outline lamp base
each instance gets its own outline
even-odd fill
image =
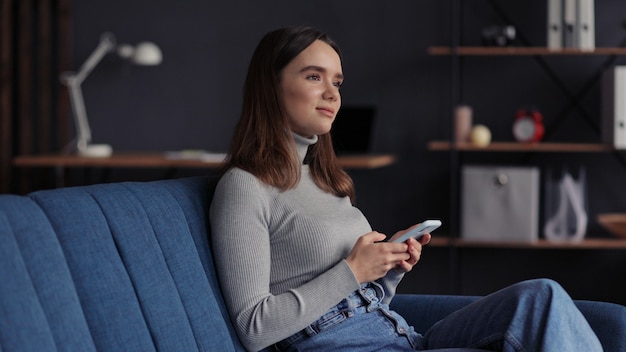
[[[78,148],[78,153],[80,156],[98,158],[104,158],[112,156],[113,151],[111,146],[106,144],[94,144],[92,145],[88,145],[83,148]]]

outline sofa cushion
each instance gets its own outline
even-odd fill
[[[604,351],[624,351],[624,341],[626,341],[626,307],[615,303],[581,300],[574,301],[577,306],[586,318],[600,340],[602,344]]]
[[[213,272],[209,250],[195,246],[208,246],[206,217],[208,194],[198,196],[198,192],[207,193],[206,177],[183,180],[105,184],[37,192],[31,195],[44,211],[57,235],[65,256],[97,350],[149,350],[220,351],[241,350],[230,326]]]
[[[0,350],[9,351],[96,351],[68,268],[62,251],[55,234],[46,217],[39,207],[28,198],[11,195],[0,195],[0,318]]]

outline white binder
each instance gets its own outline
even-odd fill
[[[570,48],[575,48],[578,46],[577,39],[577,0],[564,0],[563,5],[563,13],[562,18],[563,22],[562,26],[563,36],[563,47]]]
[[[594,0],[576,0],[577,4],[577,22],[575,27],[576,35],[575,42],[580,49],[585,50],[595,50],[595,33],[594,10]]]
[[[547,47],[550,49],[561,49],[563,40],[562,26],[563,22],[562,11],[562,0],[548,0],[547,17]]]
[[[617,66],[607,69],[604,73],[602,81],[602,118],[603,122],[602,135],[603,142],[610,144],[617,149],[626,149],[626,66]]]

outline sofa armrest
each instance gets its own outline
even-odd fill
[[[417,332],[424,333],[435,323],[457,310],[479,299],[481,297],[473,296],[449,295],[433,295],[411,294],[397,294],[391,302],[391,308],[403,316],[409,324],[413,326]]]
[[[391,308],[400,314],[419,332],[426,332],[434,323],[466,305],[481,298],[477,296],[435,295],[400,294],[395,296],[391,304]],[[626,307],[613,303],[576,300],[576,304],[586,318],[600,340],[605,351],[621,351],[626,344]]]
[[[576,304],[588,321],[601,342],[605,352],[616,351],[622,351],[626,345],[626,307],[617,304],[604,302],[592,301],[585,301],[577,300]]]

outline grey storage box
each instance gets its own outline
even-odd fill
[[[461,212],[461,238],[469,240],[523,242],[532,242],[538,240],[539,192],[539,169],[534,167],[507,167],[469,166],[462,167],[462,182],[461,189],[462,193]]]

